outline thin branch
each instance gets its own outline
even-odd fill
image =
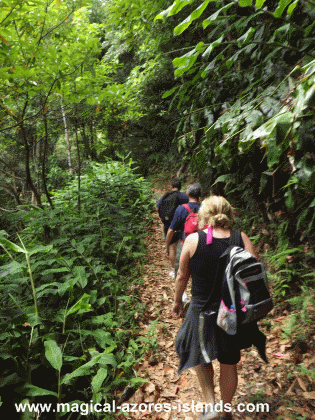
[[[253,41],[249,41],[248,45],[253,44],[259,44],[267,46],[276,46],[281,47],[286,49],[290,49],[295,51],[299,51],[300,53],[300,49],[296,47],[286,45],[276,42],[268,43],[270,42]],[[229,42],[223,42],[219,45],[226,45],[233,44],[238,45],[238,42],[236,41],[233,41]],[[315,54],[314,56],[312,53],[306,53],[306,55],[309,55],[315,58]],[[210,44],[203,44],[206,45],[212,45]]]
[[[21,211],[18,209],[12,210],[8,210],[0,207],[1,212],[2,211],[11,213]]]
[[[11,9],[8,13],[0,23],[1,26],[3,23],[10,15],[19,3],[20,1],[18,0],[14,6],[13,5]]]
[[[274,19],[278,19],[282,20],[291,25],[296,29],[300,31],[304,32],[305,28],[302,27],[287,19],[283,17],[279,17],[277,18],[274,16],[274,12],[272,12],[268,10],[264,9],[263,12],[273,17]],[[251,9],[255,10],[255,12],[256,12],[255,8],[252,6],[251,5]]]
[[[46,21],[46,17],[48,10],[48,3],[47,1],[45,12],[46,14],[43,20],[43,22],[40,35],[37,45],[39,45],[41,41],[43,32],[45,27]]]
[[[27,117],[23,118],[14,125],[9,126],[4,128],[0,130],[0,133],[7,131],[20,126],[20,124],[25,122],[26,121],[31,120],[35,118],[36,119],[45,109],[47,101],[52,91],[53,87],[58,80],[61,80],[66,77],[71,75],[77,71],[88,58],[87,54],[84,59],[74,68],[74,70],[68,73],[64,74],[60,77],[54,79],[46,96],[42,106],[37,113],[29,117]],[[89,95],[85,96],[89,98]],[[14,117],[15,121],[17,120]]]
[[[174,53],[180,51],[188,49],[192,49],[194,47],[192,46],[187,46],[189,47],[184,47],[176,50],[168,51],[170,52],[160,53],[159,56],[160,56]]]
[[[70,16],[74,13],[75,9],[73,9],[63,20],[53,27],[48,30],[45,34],[40,36],[38,43],[38,45],[41,41],[43,39],[52,32],[64,23],[69,17]]]

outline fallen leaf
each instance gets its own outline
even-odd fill
[[[302,415],[308,417],[306,418],[310,418],[314,419],[315,417],[314,415],[309,412],[309,411],[299,407],[293,406],[295,407],[289,408],[288,408],[289,410],[294,411]]]
[[[132,401],[137,404],[141,404],[144,400],[144,394],[140,388],[135,392],[135,393],[133,397],[132,396]]]
[[[185,377],[181,380],[180,385],[183,387],[185,387],[188,381],[188,377],[187,376],[183,376]]]
[[[145,387],[145,391],[149,393],[149,394],[154,392],[156,388],[155,384],[151,383],[150,383]]]
[[[311,399],[315,399],[315,391],[311,391],[313,392],[304,392],[301,394],[305,397],[303,398]]]
[[[307,389],[301,377],[297,376],[297,380],[300,386],[303,391],[307,392]]]
[[[161,394],[161,398],[167,398],[165,399],[171,398],[175,398],[179,397],[175,394],[169,393],[164,393],[166,394]]]
[[[286,356],[282,353],[278,352],[279,353],[274,353],[273,356],[280,357],[284,357]]]
[[[294,386],[296,382],[296,380],[294,380],[294,381],[291,385],[286,392],[286,395],[292,396],[296,395],[295,394],[293,390]]]
[[[307,369],[312,363],[315,363],[315,356],[312,357],[312,358],[304,360],[304,363]]]
[[[287,317],[285,316],[281,316],[276,319],[274,320],[278,321],[283,319]]]

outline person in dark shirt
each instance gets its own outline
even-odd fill
[[[174,215],[166,236],[166,251],[169,255],[169,246],[175,233],[175,231],[179,232],[179,236],[182,241],[186,240],[185,239],[184,227],[186,219],[189,213],[187,209],[182,205],[177,207]],[[189,199],[188,204],[191,210],[198,211],[200,206],[199,199],[201,195],[201,187],[197,182],[188,186],[186,193]]]
[[[171,251],[170,246],[176,231],[178,234],[180,241],[178,241],[177,246],[175,260],[175,276],[176,278],[179,265],[179,261],[183,244],[185,237],[184,227],[186,219],[189,213],[187,209],[183,205],[179,205],[176,210],[166,236],[166,252],[168,256]],[[187,188],[186,193],[189,199],[188,205],[191,210],[198,212],[200,206],[199,199],[201,195],[201,186],[197,183],[193,183],[195,184],[190,184]],[[187,305],[189,301],[186,291],[183,295],[183,302]]]
[[[179,233],[175,231],[171,241],[169,245],[169,251],[168,255],[171,265],[172,269],[169,275],[173,278],[175,278],[175,269],[176,249],[177,243],[179,239]],[[189,202],[189,199],[185,193],[180,192],[181,188],[181,181],[176,178],[171,181],[172,190],[170,191],[178,192],[177,197],[178,195],[178,201],[179,205],[184,204]],[[164,236],[166,237],[168,230],[170,226],[170,223],[164,223],[163,227],[164,231]],[[165,194],[157,201],[156,206],[156,211],[158,211]]]
[[[214,374],[212,363],[207,363],[204,358],[200,347],[199,334],[199,314],[205,303],[209,300],[215,305],[219,306],[221,295],[221,277],[216,278],[217,269],[219,258],[229,245],[229,239],[232,234],[231,228],[234,218],[233,209],[224,197],[212,196],[202,202],[198,215],[199,229],[207,226],[212,227],[212,241],[207,241],[208,227],[188,236],[185,241],[181,254],[179,268],[175,284],[174,304],[172,309],[175,316],[181,316],[184,307],[182,299],[190,274],[192,278],[192,298],[185,319],[178,332],[175,342],[176,349],[180,359],[179,373],[185,369],[191,368],[195,369],[206,404],[211,405],[198,420],[208,420],[212,419],[231,420],[232,416],[229,408],[237,386],[237,364],[240,359],[240,349],[249,347],[253,344],[257,347],[260,355],[266,362],[265,349],[265,335],[260,332],[256,323],[247,324],[242,331],[233,336],[227,334],[215,324],[217,315],[215,311],[207,330],[207,339],[205,343],[205,348],[210,360],[218,359],[220,363],[220,386],[222,407],[216,408],[215,404],[214,383]],[[251,241],[245,233],[239,233],[241,245],[244,249],[256,257],[255,251]],[[227,410],[221,413],[222,408]]]

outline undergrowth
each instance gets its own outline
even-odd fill
[[[0,282],[0,364],[2,375],[0,382],[0,393],[3,404],[1,408],[14,418],[35,418],[29,411],[19,417],[13,403],[52,403],[54,408],[58,403],[67,403],[71,406],[64,418],[76,419],[81,416],[79,406],[88,402],[105,404],[111,402],[114,391],[129,384],[135,386],[144,380],[137,377],[133,368],[141,359],[142,355],[155,340],[153,332],[146,337],[139,335],[136,319],[140,318],[145,309],[138,299],[138,287],[143,258],[146,253],[143,238],[143,231],[150,222],[150,213],[152,206],[152,195],[147,182],[131,170],[131,165],[110,161],[103,165],[94,165],[93,169],[81,177],[81,188],[79,192],[76,179],[63,189],[54,192],[53,200],[54,208],[21,208],[20,216],[25,226],[24,230],[13,239],[4,230],[0,233],[0,245],[4,251],[1,255]],[[40,414],[40,419],[58,419],[62,414],[50,412]],[[89,413],[88,418],[111,418],[111,414]]]

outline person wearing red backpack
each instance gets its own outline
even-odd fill
[[[169,257],[170,250],[170,245],[172,241],[175,231],[179,233],[179,239],[177,247],[176,255],[175,268],[175,279],[176,277],[179,265],[179,260],[184,240],[190,234],[198,231],[198,225],[197,214],[200,206],[199,199],[201,195],[201,187],[199,183],[194,183],[187,186],[186,194],[189,200],[188,204],[183,204],[177,207],[175,212],[171,223],[166,236],[166,252]],[[183,297],[183,302],[188,302],[188,298],[186,294]]]
[[[193,183],[195,184],[190,184],[187,188],[186,194],[189,200],[187,204],[183,204],[177,207],[175,212],[171,223],[166,236],[166,251],[169,255],[169,246],[171,242],[175,232],[179,232],[179,236],[182,241],[183,242],[188,234],[198,231],[197,214],[200,206],[199,199],[201,195],[201,186],[197,183]]]
[[[181,188],[181,181],[176,178],[171,181],[172,190],[166,193],[160,198],[156,204],[156,208],[163,223],[164,235],[166,237],[169,228],[175,212],[177,207],[182,204],[188,203],[189,199],[185,193],[180,192]],[[171,272],[168,274],[173,278],[175,278],[175,267],[176,251],[177,243],[179,239],[178,233],[175,231],[169,246],[169,252],[168,256],[172,267]]]

